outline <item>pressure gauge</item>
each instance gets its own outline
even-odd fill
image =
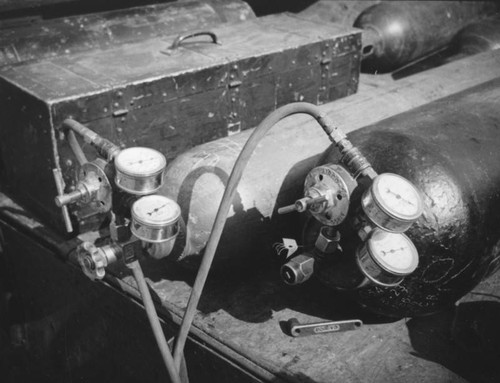
[[[120,151],[115,157],[114,162],[116,171],[115,182],[118,187],[126,192],[136,195],[145,195],[154,193],[162,186],[163,180],[163,174],[166,167],[166,159],[164,155],[158,151],[150,148],[140,147],[132,147]]]
[[[362,197],[361,202],[362,209],[371,221],[379,227],[387,231],[401,233],[405,231],[419,218],[423,211],[423,203],[420,194],[414,185],[404,178],[398,175],[390,173],[384,173],[377,176],[368,190],[366,190]]]
[[[359,268],[368,279],[376,284],[384,286],[393,286],[398,284],[402,281],[404,277],[412,273],[418,265],[418,253],[412,241],[406,235],[399,233],[390,233],[377,228],[373,230],[368,238],[361,247],[358,248],[356,255]]]
[[[174,201],[167,197],[159,195],[150,195],[139,198],[132,206],[131,211],[132,222],[131,223],[131,231],[136,237],[146,242],[153,243],[161,243],[173,239],[177,236],[179,229],[179,220],[181,211],[179,205]]]

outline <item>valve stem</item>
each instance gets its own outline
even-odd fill
[[[299,199],[293,204],[279,208],[278,210],[278,214],[286,214],[295,211],[299,212],[303,212],[307,210],[309,206],[319,203],[325,202],[328,198],[325,196],[319,196],[314,198],[306,197]]]
[[[60,169],[54,167],[53,171],[56,187],[58,195],[56,198],[56,203],[61,209],[64,222],[66,230],[69,233],[73,232],[73,228],[69,214],[66,204],[58,205],[58,199],[64,196],[64,181]]]

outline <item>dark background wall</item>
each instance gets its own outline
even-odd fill
[[[23,17],[33,15],[41,15],[45,18],[59,17],[77,14],[97,12],[121,8],[151,4],[171,2],[173,0],[110,0],[106,1],[98,0],[0,0],[0,19]],[[286,11],[297,12],[314,3],[316,0],[247,0],[258,16],[273,13]],[[205,0],[209,2],[214,0]]]

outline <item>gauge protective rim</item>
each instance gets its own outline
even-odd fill
[[[137,200],[133,203],[131,209],[131,213],[132,219],[142,225],[154,228],[160,228],[174,224],[180,219],[181,213],[181,209],[177,202],[170,198],[162,195],[153,194],[149,195],[143,196]],[[144,202],[144,200],[151,197],[159,197],[163,199],[168,200],[171,206],[175,206],[175,214],[172,214],[172,218],[159,222],[152,223],[143,219],[138,216],[135,210],[138,202]]]
[[[392,173],[382,173],[377,176],[374,180],[368,191],[372,195],[372,199],[377,206],[386,214],[390,217],[396,219],[400,221],[409,222],[414,222],[422,215],[424,207],[422,197],[420,192],[413,183],[404,177],[398,174]],[[418,198],[417,199],[418,204],[416,213],[409,215],[402,216],[393,211],[389,206],[384,205],[388,205],[380,201],[378,197],[379,193],[375,192],[376,191],[382,176],[389,176],[398,178],[406,182],[415,193]]]
[[[417,268],[419,263],[419,256],[418,251],[415,246],[413,242],[409,237],[402,233],[398,233],[390,232],[375,228],[369,235],[365,242],[368,253],[371,259],[382,269],[386,272],[390,273],[397,276],[405,276],[409,275],[414,272]],[[393,270],[395,269],[391,267],[387,263],[380,260],[374,254],[372,246],[371,241],[374,235],[379,233],[389,235],[398,235],[403,237],[406,241],[413,252],[414,256],[411,263],[406,272],[399,272]]]
[[[134,147],[126,148],[122,150],[116,155],[114,159],[114,163],[116,171],[130,177],[144,178],[151,177],[163,172],[167,165],[167,161],[165,155],[159,151],[155,149],[147,147],[136,146]],[[156,155],[161,159],[161,167],[159,166],[156,170],[149,172],[136,172],[125,170],[122,163],[121,165],[119,159],[121,154],[125,152],[129,152],[132,150],[137,150],[137,149],[150,151]]]

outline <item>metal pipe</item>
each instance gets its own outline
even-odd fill
[[[104,157],[109,161],[113,159],[116,154],[121,150],[119,146],[116,145],[80,123],[70,118],[65,120],[64,120],[62,124],[63,128],[70,129],[83,137],[85,141],[89,143],[96,148],[100,155]]]
[[[76,138],[75,134],[73,130],[68,130],[67,132],[67,136],[68,142],[80,166],[88,162],[88,161],[81,147]]]

